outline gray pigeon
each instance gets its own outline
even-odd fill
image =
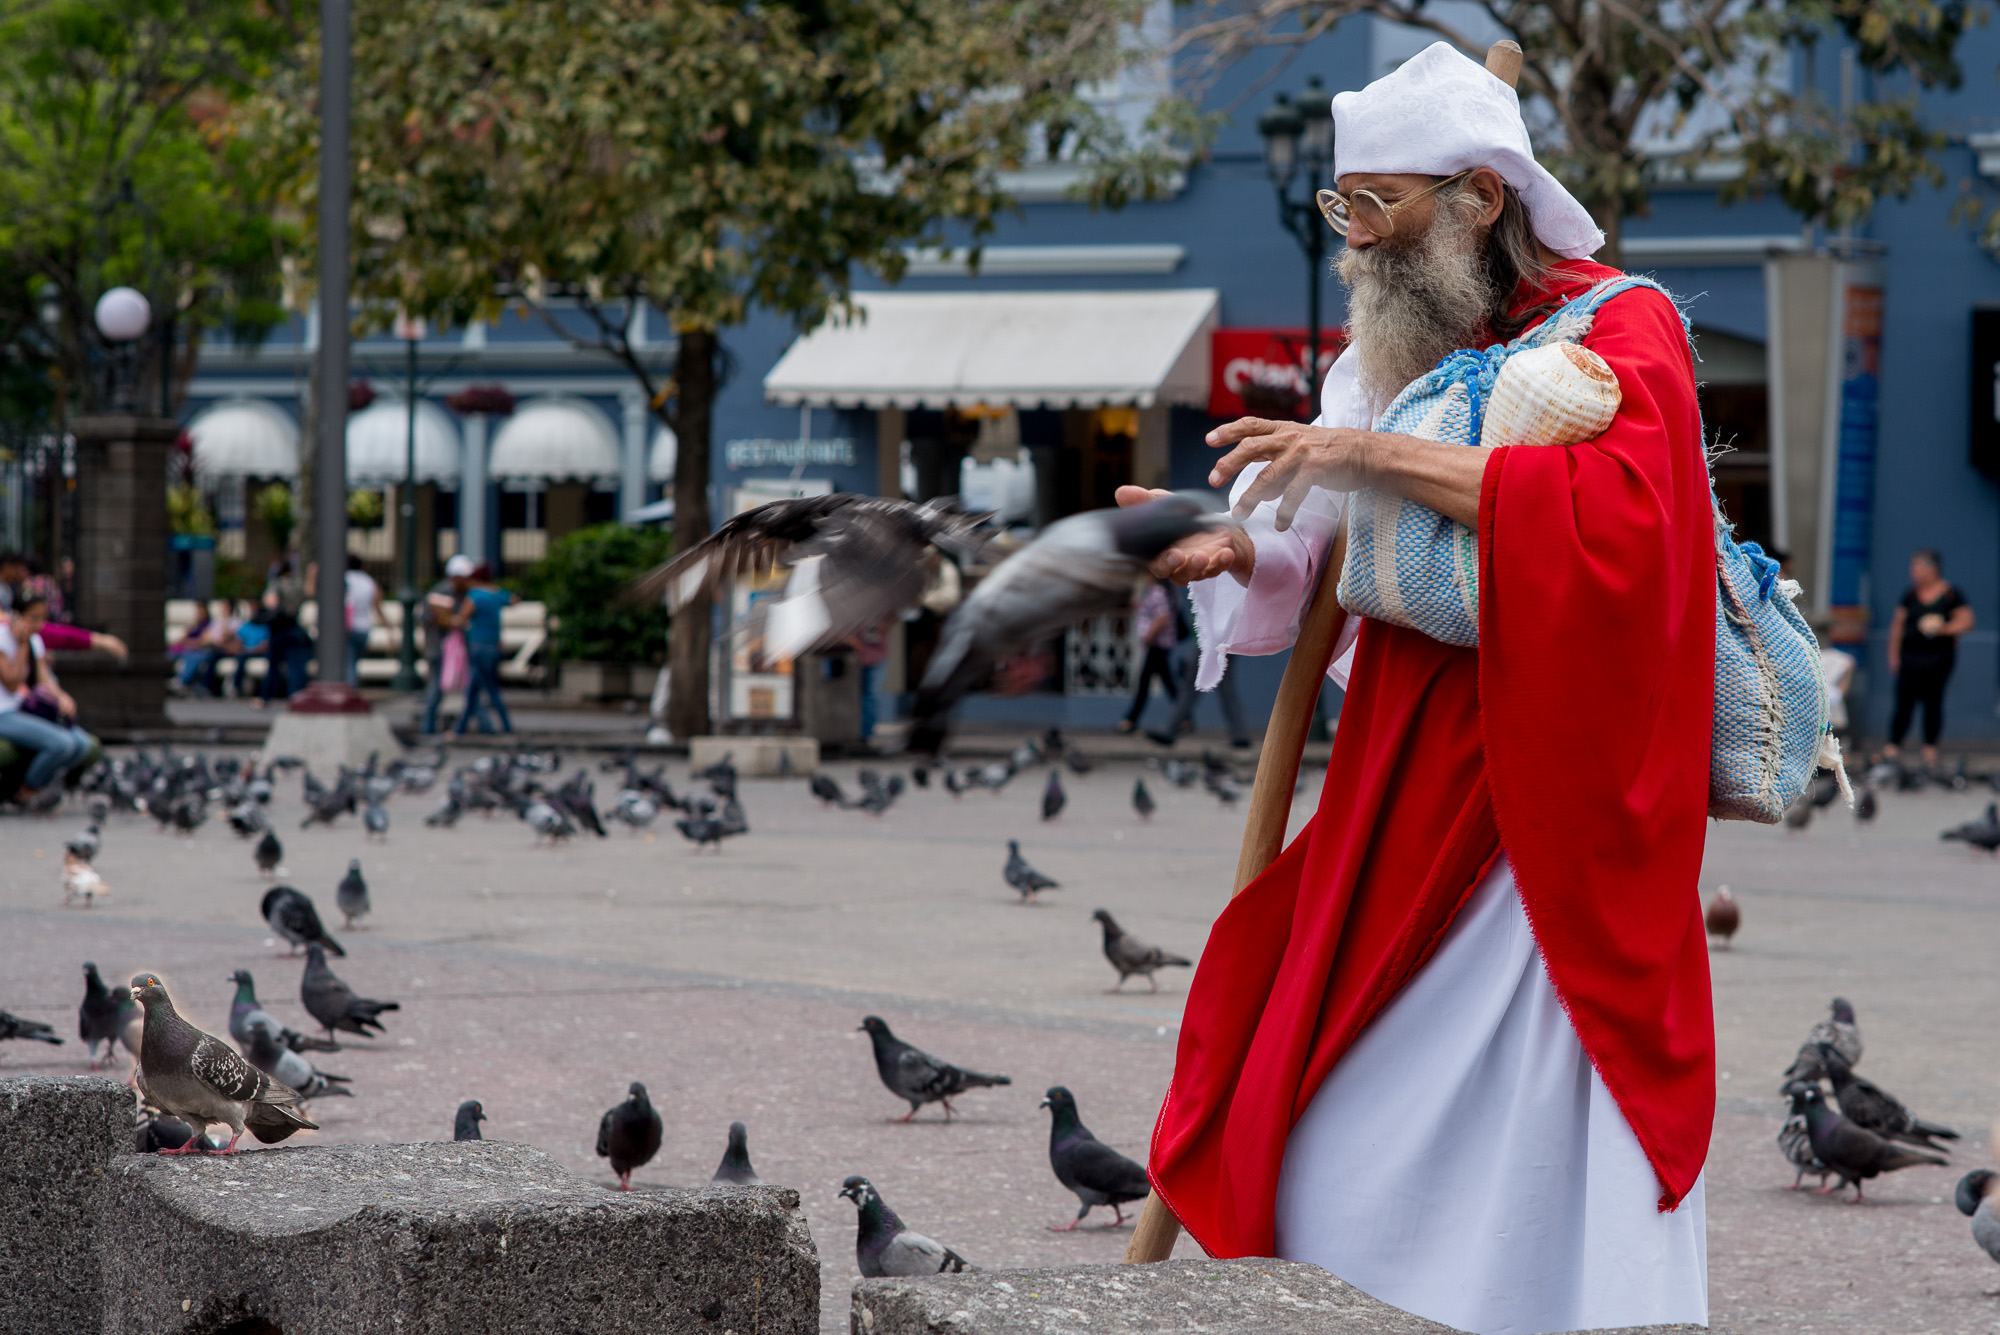
[[[248,1045],[254,1028],[261,1025],[270,1027],[282,1044],[294,1052],[315,1051],[340,1052],[340,1045],[332,1040],[306,1035],[281,1025],[262,1008],[255,994],[253,978],[249,971],[238,969],[226,980],[236,984],[237,990],[231,1004],[228,1034],[241,1047]]]
[[[1059,888],[1059,883],[1035,870],[1020,854],[1018,840],[1009,839],[1008,843],[1009,855],[1003,869],[1003,875],[1007,883],[1019,892],[1022,904],[1032,902],[1041,890]]]
[[[274,876],[283,859],[283,847],[274,831],[266,828],[253,849],[253,857],[260,872],[268,878]]]
[[[1067,801],[1067,795],[1061,783],[1059,770],[1051,767],[1043,793],[1041,803],[1041,817],[1044,822],[1050,821],[1059,816]]]
[[[1830,1044],[1820,1044],[1819,1054],[1833,1087],[1835,1099],[1842,1114],[1856,1125],[1885,1137],[1931,1150],[1946,1152],[1948,1147],[1937,1145],[1935,1140],[1958,1140],[1959,1134],[1955,1130],[1917,1118],[1895,1098],[1868,1080],[1854,1074],[1851,1067]]]
[[[1157,808],[1155,801],[1146,787],[1143,778],[1137,778],[1132,795],[1132,806],[1142,820],[1150,820]]]
[[[1820,1194],[1854,1185],[1856,1204],[1864,1200],[1862,1182],[1885,1172],[1923,1164],[1944,1167],[1946,1159],[1902,1146],[1857,1125],[1828,1106],[1820,1089],[1815,1085],[1801,1085],[1793,1093],[1793,1110],[1805,1116],[1814,1156],[1840,1179],[1833,1188],[1820,1187]]]
[[[36,1041],[60,1046],[64,1041],[49,1024],[20,1017],[0,1009],[0,1041],[13,1040]]]
[[[727,1144],[724,1155],[710,1182],[710,1186],[755,1186],[762,1184],[751,1164],[747,1150],[747,1129],[742,1122],[734,1122],[729,1127]]]
[[[292,944],[294,954],[299,946],[319,946],[337,956],[345,957],[345,950],[326,933],[310,897],[290,886],[278,885],[267,891],[260,904],[261,914],[275,934]]]
[[[857,1265],[863,1277],[911,1277],[978,1270],[955,1251],[932,1239],[908,1229],[866,1178],[856,1175],[846,1179],[839,1194],[857,1205]]]
[[[895,1037],[881,1017],[867,1016],[859,1028],[869,1034],[880,1080],[891,1093],[911,1104],[910,1112],[896,1121],[909,1122],[926,1102],[941,1102],[948,1121],[953,1113],[950,1100],[968,1089],[1011,1085],[1011,1077],[979,1073],[959,1068],[934,1057]]]
[[[356,920],[371,912],[371,905],[367,883],[363,877],[358,859],[351,859],[346,874],[336,889],[336,904],[345,917],[345,928],[353,929]]]
[[[377,802],[371,801],[363,809],[363,824],[368,837],[380,840],[386,840],[389,832],[389,818],[386,810]]]
[[[348,985],[329,970],[320,947],[316,944],[308,947],[306,966],[302,977],[301,998],[306,1010],[323,1025],[329,1036],[338,1028],[368,1037],[370,1025],[377,1033],[386,1031],[378,1017],[381,1012],[400,1009],[399,1003],[392,1001],[377,1001],[357,996]]]
[[[1789,1097],[1793,1083],[1816,1083],[1828,1076],[1818,1052],[1819,1044],[1829,1044],[1852,1067],[1858,1065],[1863,1051],[1863,1045],[1854,1010],[1846,998],[1836,997],[1830,1002],[1829,1017],[1816,1023],[1809,1032],[1793,1063],[1781,1079],[1780,1093]]]
[[[483,1140],[479,1123],[486,1119],[482,1104],[477,1100],[466,1100],[459,1105],[454,1117],[454,1142]]]
[[[1079,1227],[1091,1208],[1109,1205],[1114,1211],[1113,1228],[1123,1225],[1122,1204],[1143,1200],[1152,1190],[1145,1168],[1101,1142],[1081,1123],[1076,1101],[1067,1087],[1050,1087],[1041,1106],[1051,1111],[1050,1162],[1057,1179],[1082,1202],[1077,1216],[1065,1225],[1051,1226],[1051,1231],[1070,1231]]]
[[[308,1100],[323,1095],[352,1096],[352,1090],[345,1088],[351,1078],[319,1071],[303,1057],[281,1043],[275,1024],[268,1017],[253,1026],[246,1055],[253,1065]]]
[[[1155,971],[1162,967],[1192,967],[1192,961],[1147,944],[1125,933],[1106,909],[1099,909],[1093,912],[1092,919],[1102,924],[1103,950],[1106,958],[1119,973],[1118,982],[1111,992],[1122,991],[1123,983],[1133,974],[1142,974],[1147,978],[1152,991],[1158,992]]]
[[[228,1123],[233,1134],[221,1153],[232,1153],[246,1126],[261,1143],[277,1143],[299,1131],[319,1128],[297,1110],[298,1094],[250,1064],[223,1040],[195,1028],[178,1015],[162,982],[150,972],[133,978],[133,994],[146,1010],[146,1021],[137,1082],[146,1101],[165,1113],[187,1122],[198,1134],[188,1144],[161,1153],[200,1153],[204,1129],[214,1122]]]
[[[1824,1187],[1830,1171],[1813,1153],[1803,1103],[1795,1103],[1777,1137],[1777,1143],[1786,1161],[1796,1168],[1795,1178],[1788,1190],[1800,1190],[1804,1175],[1815,1174],[1818,1178],[1820,1187]],[[1799,1090],[1818,1087],[1810,1082],[1801,1082],[1786,1091],[1788,1099]]]
[[[628,1086],[628,1099],[606,1111],[601,1119],[596,1144],[596,1155],[609,1159],[623,1191],[630,1191],[630,1173],[648,1162],[657,1154],[663,1140],[663,1119],[651,1104],[645,1086],[636,1080]]]
[[[2000,1263],[2000,1200],[1996,1200],[1996,1187],[2000,1187],[2000,1175],[1989,1169],[1978,1169],[1966,1174],[1956,1186],[1955,1202],[1959,1211],[1972,1219],[1971,1229],[1974,1240],[1989,1257]]]
[[[1205,493],[1174,493],[1137,506],[1090,511],[1057,520],[988,573],[947,619],[915,696],[908,750],[935,756],[944,742],[947,717],[956,701],[988,675],[992,665],[1087,618],[1129,609],[1135,584],[1144,576],[1147,564],[1179,539],[1206,529],[1235,524],[1221,498]]]
[[[101,849],[101,834],[97,821],[92,821],[86,829],[71,837],[66,844],[66,851],[86,862],[91,862]]]

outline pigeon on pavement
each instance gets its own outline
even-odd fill
[[[282,845],[275,832],[266,828],[253,849],[253,856],[260,873],[269,878],[274,876],[283,859],[283,850]]]
[[[363,808],[363,818],[364,828],[368,837],[379,840],[386,840],[389,832],[389,818],[385,808],[377,802],[371,801]]]
[[[175,1011],[166,989],[155,974],[136,975],[132,984],[135,997],[146,1009],[146,1023],[138,1076],[139,1087],[147,1101],[165,1113],[186,1121],[198,1135],[181,1148],[161,1153],[190,1153],[202,1150],[201,1132],[211,1123],[228,1123],[233,1134],[221,1153],[232,1153],[246,1126],[261,1143],[277,1143],[299,1131],[319,1129],[297,1109],[299,1094],[252,1066],[227,1043],[190,1025]]]
[[[1137,778],[1135,783],[1132,795],[1132,806],[1142,820],[1149,820],[1157,809],[1156,802],[1146,787],[1143,778]]]
[[[96,897],[109,893],[109,887],[89,861],[73,852],[66,852],[61,867],[61,883],[63,891],[63,904],[67,906],[80,900],[86,908],[91,907]]]
[[[1821,1187],[1825,1186],[1829,1171],[1816,1157],[1811,1146],[1809,1129],[1802,1104],[1794,1104],[1779,1132],[1777,1143],[1787,1162],[1796,1168],[1795,1178],[1788,1190],[1800,1190],[1803,1177],[1809,1173],[1817,1175]],[[1787,1099],[1797,1091],[1818,1086],[1810,1082],[1799,1082],[1786,1090]]]
[[[1109,1205],[1114,1211],[1113,1228],[1123,1225],[1122,1204],[1143,1200],[1152,1190],[1145,1168],[1101,1142],[1081,1123],[1076,1101],[1067,1087],[1058,1086],[1049,1089],[1041,1106],[1051,1111],[1050,1162],[1058,1181],[1080,1199],[1081,1207],[1076,1217],[1064,1225],[1050,1226],[1052,1232],[1076,1230],[1093,1207]]]
[[[61,1045],[64,1041],[49,1024],[20,1017],[0,1009],[0,1041],[13,1040],[39,1041],[53,1045]]]
[[[810,782],[810,792],[826,806],[845,808],[849,802],[836,780],[827,774],[819,773],[813,776]]]
[[[1089,511],[1059,519],[992,569],[948,617],[915,695],[908,750],[934,756],[943,745],[948,714],[958,699],[984,679],[993,665],[1092,616],[1123,611],[1130,607],[1135,584],[1144,576],[1147,564],[1178,540],[1201,530],[1234,524],[1222,499],[1202,493],[1173,493],[1136,506]]]
[[[730,1124],[725,1152],[710,1182],[710,1186],[761,1186],[761,1181],[751,1164],[747,1150],[747,1129],[742,1122]]]
[[[89,1051],[91,1069],[98,1069],[113,1056],[118,1045],[124,1041],[129,1048],[137,1043],[143,1012],[128,988],[113,989],[104,984],[96,963],[86,962],[83,966],[85,996],[79,1007],[79,1036]],[[103,1045],[102,1057],[97,1051],[99,1044]]]
[[[1020,854],[1018,840],[1009,839],[1008,843],[1009,855],[1003,869],[1003,875],[1007,883],[1019,892],[1022,904],[1032,902],[1041,890],[1060,888],[1059,883],[1035,870]]]
[[[866,1178],[856,1175],[846,1179],[839,1194],[857,1205],[858,1230],[856,1252],[858,1268],[863,1277],[913,1277],[976,1270],[962,1256],[939,1242],[908,1229]]]
[[[2000,804],[1989,803],[1981,817],[1964,823],[1942,833],[1941,838],[1948,841],[1954,840],[1961,841],[1992,854],[2000,853]]]
[[[1968,1173],[1960,1180],[1955,1190],[1955,1202],[1960,1212],[1972,1218],[1971,1230],[1974,1240],[1989,1257],[2000,1263],[2000,1199],[1995,1198],[2000,1195],[2000,1175],[1989,1169],[1978,1169]]]
[[[1818,1046],[1820,1059],[1833,1086],[1835,1099],[1842,1114],[1856,1125],[1882,1136],[1926,1149],[1948,1153],[1948,1147],[1935,1144],[1936,1139],[1957,1140],[1960,1134],[1949,1128],[1914,1117],[1902,1103],[1867,1079],[1854,1074],[1851,1067],[1829,1043]]]
[[[663,1120],[650,1103],[644,1084],[635,1081],[630,1084],[627,1099],[605,1112],[600,1122],[596,1144],[596,1155],[609,1159],[623,1191],[630,1191],[630,1175],[637,1168],[649,1162],[659,1150],[663,1137]]]
[[[332,1040],[306,1035],[281,1025],[262,1008],[255,994],[254,978],[249,971],[238,969],[226,980],[236,984],[237,990],[232,1001],[228,1028],[231,1037],[240,1047],[249,1045],[253,1028],[261,1024],[271,1027],[281,1043],[294,1052],[314,1051],[337,1052],[341,1046]]]
[[[1819,1044],[1829,1044],[1842,1056],[1850,1067],[1858,1065],[1863,1051],[1863,1044],[1853,1008],[1845,998],[1836,997],[1831,1000],[1829,1017],[1816,1023],[1809,1032],[1794,1061],[1781,1080],[1780,1093],[1790,1096],[1789,1086],[1795,1082],[1815,1083],[1827,1077],[1818,1053]]]
[[[336,888],[336,905],[345,917],[345,927],[352,930],[356,921],[372,911],[367,884],[363,876],[359,859],[351,859],[345,876]]]
[[[1192,967],[1192,961],[1147,944],[1125,933],[1106,909],[1095,910],[1091,918],[1102,924],[1103,950],[1106,958],[1119,973],[1118,982],[1111,992],[1122,991],[1123,983],[1133,974],[1144,974],[1154,992],[1158,991],[1155,971],[1162,967]]]
[[[86,829],[72,836],[66,843],[65,847],[67,852],[87,863],[93,860],[100,850],[102,840],[99,825],[94,819]]]
[[[304,1058],[284,1045],[279,1038],[276,1025],[267,1018],[252,1026],[250,1043],[244,1055],[259,1069],[293,1090],[303,1099],[308,1100],[323,1095],[352,1096],[352,1091],[346,1087],[350,1078],[320,1071]]]
[[[292,944],[292,954],[301,946],[318,946],[339,957],[345,957],[345,950],[326,933],[311,898],[291,886],[279,885],[271,888],[261,900],[260,912],[275,934]]]
[[[1854,817],[1858,823],[1871,823],[1878,813],[1878,801],[1874,787],[1865,780],[1857,795],[1854,811]]]
[[[1741,916],[1740,907],[1728,885],[1718,887],[1705,912],[1705,923],[1707,934],[1712,938],[1720,937],[1723,948],[1728,948],[1735,933],[1740,928]]]
[[[371,1025],[377,1033],[386,1031],[378,1017],[381,1012],[400,1009],[399,1003],[392,1001],[377,1001],[357,996],[348,985],[329,970],[320,946],[309,946],[301,987],[301,999],[307,1011],[322,1024],[329,1036],[337,1029],[367,1036]]]
[[[891,1093],[909,1102],[910,1112],[896,1121],[909,1122],[926,1102],[941,1102],[949,1121],[953,1112],[950,1100],[970,1088],[1012,1085],[1011,1077],[973,1072],[951,1065],[896,1038],[881,1017],[867,1016],[860,1027],[869,1034],[880,1080]]]
[[[1826,1105],[1823,1093],[1815,1084],[1797,1087],[1792,1095],[1794,1111],[1804,1115],[1814,1156],[1840,1180],[1831,1188],[1821,1186],[1819,1194],[1840,1190],[1851,1184],[1855,1189],[1854,1204],[1863,1202],[1862,1182],[1883,1173],[1922,1164],[1945,1166],[1946,1159],[1902,1146],[1857,1125]]]
[[[455,1142],[483,1140],[479,1124],[486,1119],[482,1104],[477,1100],[466,1100],[459,1105],[455,1113],[453,1138]]]
[[[1060,780],[1060,771],[1053,768],[1049,772],[1047,781],[1041,798],[1041,819],[1046,822],[1053,820],[1060,814],[1067,802],[1067,796]]]

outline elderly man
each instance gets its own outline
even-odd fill
[[[1337,187],[1321,205],[1348,245],[1339,262],[1353,344],[1330,371],[1313,426],[1244,419],[1210,433],[1245,528],[1195,537],[1159,559],[1155,572],[1194,585],[1206,685],[1230,654],[1277,652],[1292,643],[1349,491],[1372,486],[1462,522],[1478,535],[1481,600],[1478,648],[1452,647],[1409,628],[1350,617],[1332,671],[1348,691],[1319,811],[1303,833],[1217,920],[1187,1004],[1175,1076],[1154,1137],[1151,1172],[1162,1200],[1210,1253],[1307,1259],[1402,1308],[1475,1332],[1527,1332],[1707,1320],[1702,1167],[1714,1105],[1713,1021],[1696,883],[1703,848],[1713,696],[1715,549],[1689,346],[1674,306],[1655,290],[1629,290],[1604,303],[1585,342],[1617,373],[1623,404],[1601,437],[1572,447],[1468,448],[1370,430],[1389,400],[1451,351],[1509,339],[1615,272],[1587,260],[1603,241],[1584,209],[1534,160],[1512,89],[1441,43],[1364,90],[1335,98]]]

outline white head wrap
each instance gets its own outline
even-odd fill
[[[1335,124],[1335,173],[1450,175],[1489,165],[1520,195],[1537,238],[1565,259],[1591,256],[1606,240],[1586,210],[1535,158],[1515,90],[1445,42],[1437,42],[1382,78],[1357,91],[1339,93],[1331,102]]]

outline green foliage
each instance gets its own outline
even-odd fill
[[[215,520],[199,488],[191,483],[180,483],[168,487],[167,500],[171,532],[177,535],[214,535],[218,531]]]
[[[263,573],[244,560],[218,556],[215,565],[215,597],[236,601],[253,601],[261,596],[265,582]]]
[[[252,512],[266,527],[280,553],[286,551],[297,522],[294,498],[290,487],[283,483],[273,483],[258,491],[253,501]]]
[[[349,493],[346,506],[349,525],[359,529],[376,529],[383,524],[385,517],[385,505],[383,492],[375,490],[357,490]]]
[[[623,663],[658,663],[664,656],[668,618],[663,606],[626,602],[620,597],[632,579],[668,559],[674,547],[671,531],[634,528],[613,522],[578,530],[556,541],[522,581],[525,597],[543,602],[560,623],[554,634],[558,654],[566,660]]]

